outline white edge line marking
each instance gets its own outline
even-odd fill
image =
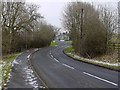
[[[63,65],[72,69],[73,69],[75,68],[63,63],[62,65]]]
[[[101,78],[91,74],[86,72],[82,72],[85,74],[95,78],[108,83],[113,85],[118,86],[118,84],[112,82]]]
[[[57,62],[60,62],[55,58],[53,59]]]

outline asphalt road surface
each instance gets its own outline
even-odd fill
[[[55,47],[47,47],[39,49],[38,51],[33,54],[30,60],[29,59],[27,59],[33,51],[31,50],[25,52],[16,59],[16,61],[20,64],[15,64],[15,65],[12,69],[11,73],[10,80],[7,85],[7,88],[36,88],[40,87],[53,88],[118,88],[118,72],[116,71],[111,70],[96,66],[86,63],[74,60],[63,53],[64,48],[65,48],[69,45],[63,41],[58,41],[59,45]],[[30,61],[30,64],[29,62]]]
[[[73,60],[73,59],[67,56],[63,53],[64,48],[68,46],[64,41],[60,42],[61,41],[58,41],[59,45],[55,47],[48,47],[40,49],[39,51],[34,54],[31,60],[33,66],[35,71],[37,74],[42,80],[46,86],[46,87],[51,88],[118,88],[118,72],[116,71],[111,70],[96,66],[82,62]]]
[[[29,61],[28,57],[31,53],[35,51],[35,49],[33,50],[29,50],[24,52],[19,56],[17,58],[13,63],[12,68],[10,73],[10,77],[9,75],[10,79],[8,81],[7,86],[4,87],[7,89],[12,89],[14,88],[14,90],[16,90],[15,88],[29,88],[29,89],[32,88],[44,88],[44,87],[40,79],[38,79],[38,78],[32,69],[34,68],[31,67],[30,60]]]

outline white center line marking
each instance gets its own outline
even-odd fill
[[[50,50],[50,54],[51,56],[51,52]]]
[[[113,85],[118,86],[118,84],[112,82],[101,78],[91,74],[86,72],[82,72],[85,74],[95,78],[108,83]]]
[[[56,62],[60,62],[55,58],[54,57],[51,53],[50,51],[51,58],[52,57]]]
[[[27,57],[27,59],[29,59],[31,54],[30,53]]]
[[[55,58],[53,59],[57,62],[60,62]]]
[[[53,58],[54,58],[52,54],[51,56]]]
[[[68,65],[63,63],[62,65],[63,65],[72,69],[74,69],[74,67]]]

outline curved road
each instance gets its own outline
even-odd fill
[[[28,90],[32,90],[32,88],[44,88],[44,86],[42,82],[36,75],[32,69],[33,69],[31,66],[29,61],[30,61],[28,58],[28,56],[36,50],[35,48],[34,50],[32,49],[30,50],[24,51],[21,55],[17,57],[15,61],[14,61],[12,65],[13,65],[13,66],[10,73],[9,78],[11,79],[8,79],[7,84],[5,87],[5,90],[7,89],[8,90],[17,90],[19,88],[23,88],[23,89],[24,90],[24,88],[29,88],[28,89]]]
[[[118,88],[118,72],[116,71],[111,70],[96,66],[82,62],[73,60],[73,59],[67,56],[63,53],[63,49],[68,46],[65,42],[58,41],[59,45],[55,47],[49,47],[43,48],[36,52],[32,57],[31,61],[32,65],[34,68],[34,70],[37,74],[42,80],[47,88]]]

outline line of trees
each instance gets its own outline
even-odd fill
[[[107,10],[107,9],[100,6],[96,7],[98,8],[95,7],[91,4],[83,2],[71,2],[70,4],[69,2],[65,9],[63,15],[63,24],[64,28],[68,30],[69,32],[69,36],[72,41],[72,45],[76,53],[83,56],[83,57],[92,58],[98,55],[101,55],[107,52],[108,50],[108,46],[110,42],[114,31],[117,27],[117,22],[116,24],[117,19],[115,18],[116,16],[111,12]]]
[[[37,48],[46,46],[50,45],[50,43],[54,38],[55,37],[54,28],[53,26],[48,24],[44,21],[44,17],[39,13],[38,14],[38,9],[39,7],[33,4],[27,4],[24,2],[3,2],[1,3],[2,7],[1,21],[2,29],[2,53],[5,54],[20,51],[31,48]]]

